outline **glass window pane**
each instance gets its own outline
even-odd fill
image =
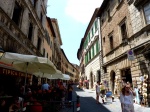
[[[147,24],[150,24],[150,2],[144,6],[144,11]]]

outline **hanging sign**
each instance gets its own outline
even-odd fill
[[[127,56],[129,61],[133,61],[135,58],[134,59],[134,54],[133,49],[132,51],[131,49],[127,51]]]

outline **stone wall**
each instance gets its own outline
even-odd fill
[[[107,7],[111,7],[109,8],[113,10],[110,10],[110,18],[109,20],[108,15],[105,20],[105,21],[101,27],[102,37],[103,38],[105,38],[105,43],[103,40],[103,54],[104,56],[111,51],[109,43],[109,39],[108,35],[112,33],[113,39],[114,43],[113,41],[114,48],[115,48],[121,44],[122,43],[122,39],[121,32],[120,24],[125,18],[126,23],[127,31],[128,38],[129,37],[132,35],[132,29],[131,25],[130,16],[128,9],[128,3],[127,5],[126,0],[123,0],[120,4],[116,3],[117,2],[113,3],[115,5],[111,5],[112,3],[109,3],[111,4]],[[104,10],[103,14],[107,15],[107,10],[108,9]],[[114,8],[111,8],[112,7]]]
[[[92,73],[93,79],[93,89],[95,85],[94,84],[96,83],[96,79],[97,71],[101,69],[100,68],[99,56],[98,56],[96,57],[86,66],[85,67],[85,74],[87,78],[88,81],[89,79],[89,88],[92,88],[91,85],[91,76],[90,76]],[[94,79],[95,79],[95,80],[94,81]]]

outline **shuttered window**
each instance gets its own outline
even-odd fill
[[[92,57],[94,57],[94,46],[92,46]]]
[[[97,39],[96,44],[96,55],[99,51],[99,43]]]

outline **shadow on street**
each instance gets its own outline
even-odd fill
[[[84,95],[82,95],[83,96],[78,95],[80,96],[80,112],[111,112],[111,111],[107,109],[107,108],[102,105],[104,104],[99,103],[101,104],[96,104],[96,100],[91,96],[90,97],[85,95],[85,98]],[[85,94],[84,90],[80,89],[77,88],[75,84],[73,87],[74,87],[73,94],[73,101],[76,101],[77,97],[77,93],[78,93],[82,94],[82,93],[81,93],[79,92],[83,92],[83,94],[84,94]],[[72,102],[73,105],[69,108],[65,108],[60,111],[62,112],[76,112],[76,102]],[[92,94],[94,92],[93,90]],[[73,106],[74,104],[74,108]]]

